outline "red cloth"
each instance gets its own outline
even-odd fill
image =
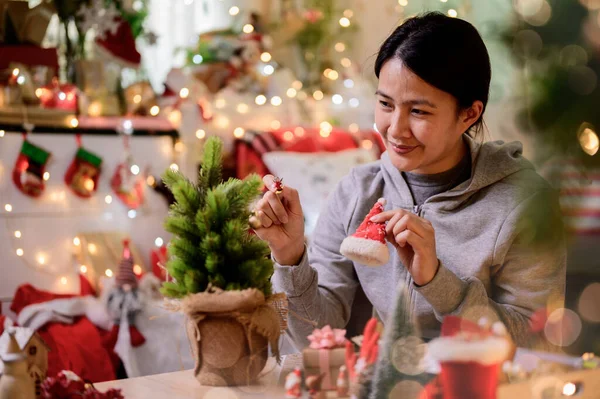
[[[167,254],[167,247],[164,245],[159,248],[152,249],[150,257],[151,261],[152,269],[153,274],[162,281],[166,281],[166,270],[160,267],[159,264],[160,262],[164,268],[166,266]]]
[[[17,45],[15,46],[0,46],[0,69],[8,69],[11,63],[19,63],[30,67],[37,66],[45,66],[53,68],[54,76],[58,76],[59,66],[57,48],[43,48],[33,45]]]
[[[78,317],[73,324],[66,324],[54,322],[48,323],[37,332],[50,348],[48,359],[48,376],[56,375],[62,370],[71,370],[85,380],[96,382],[112,380],[116,378],[114,365],[111,361],[112,352],[105,347],[101,337],[104,333],[96,327],[86,317]],[[18,288],[10,309],[18,315],[25,307],[32,304],[41,303],[56,299],[76,297],[78,295],[68,294],[57,294],[37,289],[29,284],[25,284]]]
[[[96,291],[88,279],[83,274],[79,274],[80,284],[80,295],[82,296],[86,296],[90,295],[95,297],[97,296],[97,292]]]
[[[50,323],[41,328],[38,332],[51,349],[48,356],[48,375],[55,375],[62,370],[71,370],[85,380],[96,382],[108,381],[116,378],[115,370],[108,351],[103,345],[98,329],[85,317],[78,317],[72,325],[60,323]]]
[[[4,325],[6,317],[0,314],[0,337],[3,334],[4,330]]]
[[[50,301],[55,299],[70,298],[78,296],[74,294],[57,294],[41,290],[38,289],[29,284],[25,284],[18,287],[10,308],[14,313],[18,315],[24,307],[34,304]]]

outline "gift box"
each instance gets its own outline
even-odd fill
[[[335,390],[337,377],[341,366],[345,365],[345,355],[346,351],[345,347],[346,341],[345,336],[346,330],[332,329],[328,326],[321,329],[316,329],[308,338],[311,343],[309,348],[304,349],[302,353],[305,376],[324,374],[321,388],[324,390]]]
[[[122,116],[120,101],[116,95],[112,94],[88,95],[82,94],[78,96],[80,114],[92,117],[98,117],[103,116],[107,117],[112,116]]]
[[[19,87],[12,85],[6,86],[0,86],[0,108],[4,108],[12,106],[20,105],[23,103],[22,98],[22,93]]]
[[[79,60],[75,62],[75,72],[77,85],[82,91],[88,95],[98,95],[109,92],[111,93],[115,90],[110,90],[107,86],[104,64],[103,62],[96,60]]]
[[[52,4],[47,2],[42,2],[38,5],[30,9],[27,2],[21,1],[0,1],[0,40],[6,44],[21,44],[28,43],[37,45],[41,45],[52,17],[56,11]]]
[[[156,96],[150,82],[146,81],[140,81],[129,86],[124,90],[124,94],[127,111],[126,111],[128,115],[137,115],[146,116],[150,114],[151,108],[157,104]]]
[[[42,2],[41,3],[27,12],[24,23],[21,29],[20,34],[21,41],[38,45],[41,45],[45,36],[52,17],[56,11],[50,2]]]

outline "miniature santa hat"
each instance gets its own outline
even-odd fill
[[[383,212],[385,203],[385,199],[382,198],[377,201],[354,234],[344,239],[341,245],[340,250],[341,254],[353,261],[369,266],[381,266],[388,262],[389,258],[389,250],[386,241],[386,236],[385,223],[377,223],[370,221],[372,217]]]
[[[130,240],[126,239],[122,241],[124,246],[123,253],[123,257],[119,265],[117,274],[116,279],[116,285],[120,287],[127,285],[132,289],[136,288],[138,284],[137,278],[133,270],[134,264],[129,247],[129,241]]]
[[[441,364],[441,372],[439,377],[444,399],[476,398],[481,399],[495,399],[500,367],[505,360],[510,356],[512,343],[505,327],[501,322],[490,323],[484,318],[477,324],[455,316],[446,316],[442,324],[441,337],[432,340],[428,346],[428,355]]]
[[[115,33],[107,32],[105,38],[96,37],[97,50],[105,57],[125,67],[132,68],[139,68],[141,61],[141,56],[136,47],[135,39],[130,26],[128,22],[121,20]]]

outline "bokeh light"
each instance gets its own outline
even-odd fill
[[[560,62],[562,66],[567,67],[571,67],[575,66],[584,65],[588,62],[588,54],[586,50],[582,47],[577,45],[568,45],[563,48],[560,53]]]
[[[398,371],[407,375],[417,375],[423,373],[425,368],[424,359],[426,349],[426,345],[420,338],[413,336],[406,337],[403,337],[396,341],[392,346],[390,357],[391,362]]]
[[[600,323],[600,283],[592,283],[585,288],[581,294],[579,298],[578,305],[578,311],[582,318],[590,322],[596,323]]]
[[[582,327],[582,323],[581,320],[577,314],[571,310],[564,308],[559,308],[552,312],[549,316],[544,328],[544,333],[548,341],[554,345],[559,346],[568,346],[574,343],[580,335]]]
[[[543,42],[539,34],[532,30],[522,30],[516,34],[514,40],[513,44],[513,48],[516,54],[522,57],[527,58],[533,58],[537,57],[540,53],[543,47]]]
[[[584,6],[590,10],[596,10],[600,9],[600,0],[579,0],[580,3]]]
[[[531,17],[539,13],[543,6],[544,0],[513,0],[513,5],[516,12],[524,18]]]
[[[593,92],[597,85],[597,76],[594,70],[586,66],[578,66],[573,68],[569,71],[569,75],[568,79],[570,88],[576,93],[582,95],[587,95]]]
[[[524,20],[531,25],[539,27],[545,25],[550,19],[552,15],[552,9],[550,5],[547,1],[542,1],[540,9],[534,14],[529,16],[523,16]]]
[[[582,149],[590,156],[594,156],[598,152],[600,145],[600,140],[597,134],[590,124],[584,123],[580,129],[578,135],[578,139]]]
[[[562,394],[565,396],[572,396],[576,393],[577,389],[577,386],[571,382],[567,382],[563,387],[563,389]]]

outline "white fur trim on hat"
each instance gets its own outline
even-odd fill
[[[509,342],[505,338],[490,337],[478,340],[466,340],[455,337],[441,337],[431,341],[428,345],[428,351],[432,358],[440,362],[475,362],[486,365],[490,365],[503,362],[507,358],[510,348]]]
[[[389,250],[386,244],[380,242],[380,241],[352,236],[348,236],[343,241],[340,248],[341,254],[353,261],[369,266],[381,266],[387,263],[389,259]]]

